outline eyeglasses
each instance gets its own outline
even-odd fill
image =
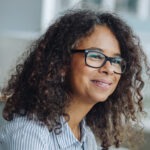
[[[85,55],[85,64],[90,67],[95,68],[100,68],[105,65],[105,64],[108,60],[111,64],[113,68],[114,72],[114,73],[119,74],[123,74],[125,72],[126,68],[126,61],[122,58],[118,56],[116,57],[109,57],[105,55],[101,52],[100,53],[100,49],[96,48],[97,49],[72,49],[71,52],[72,54],[77,53],[84,53]]]

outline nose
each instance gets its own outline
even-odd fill
[[[106,61],[106,62],[102,67],[98,69],[99,72],[107,74],[114,74],[114,69],[110,62],[111,61]]]

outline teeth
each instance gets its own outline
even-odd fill
[[[94,81],[97,83],[103,85],[109,85],[109,84],[99,81]]]

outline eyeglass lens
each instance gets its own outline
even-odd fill
[[[104,54],[99,52],[89,51],[88,51],[86,55],[86,64],[91,67],[96,68],[103,67],[101,66],[105,65],[106,61],[108,61],[106,60],[110,61],[111,64],[114,70],[114,72],[119,73],[123,73],[125,69],[125,64],[124,60],[120,57],[109,58],[109,60],[108,60],[108,59]]]

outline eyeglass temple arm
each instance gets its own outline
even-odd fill
[[[71,53],[84,53],[86,51],[81,49],[82,50],[72,49],[71,48]]]

